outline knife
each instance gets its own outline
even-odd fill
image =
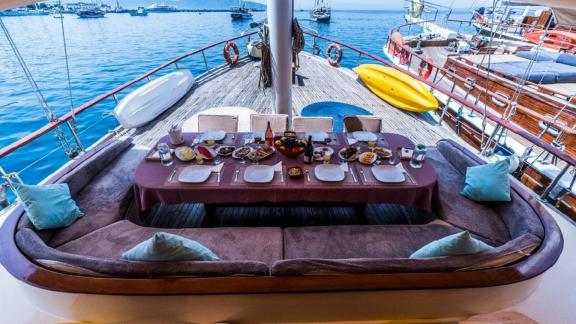
[[[173,179],[176,173],[177,169],[175,168],[174,168],[171,173],[169,177],[169,178],[168,182],[172,182]]]

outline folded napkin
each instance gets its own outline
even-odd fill
[[[222,169],[225,163],[221,163],[212,167],[212,172],[216,172],[217,173],[221,172]]]
[[[274,171],[277,172],[282,172],[283,170],[283,165],[282,161],[280,162],[279,162],[272,167],[274,167]]]
[[[349,167],[347,162],[343,163],[340,166],[340,167],[344,172],[348,172],[349,171]]]
[[[348,145],[352,145],[358,142],[358,140],[350,136],[349,137],[348,135],[347,140]]]

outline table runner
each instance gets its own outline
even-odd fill
[[[406,205],[415,205],[430,212],[436,183],[436,174],[432,164],[426,161],[421,169],[411,169],[408,162],[403,162],[406,169],[415,182],[398,184],[363,183],[363,177],[359,172],[360,162],[350,162],[349,166],[355,173],[358,183],[352,185],[345,181],[339,184],[318,182],[307,183],[305,176],[297,179],[287,177],[286,167],[297,166],[310,169],[312,179],[314,166],[323,162],[317,162],[313,165],[305,165],[301,156],[297,158],[289,158],[277,152],[260,163],[271,165],[283,160],[285,183],[280,185],[276,183],[255,185],[249,184],[232,184],[235,171],[239,166],[246,166],[252,163],[248,161],[245,165],[230,157],[221,158],[225,165],[222,171],[220,185],[202,184],[198,185],[174,183],[166,184],[167,180],[174,168],[193,164],[196,162],[181,162],[175,158],[173,166],[165,167],[155,161],[142,161],[135,173],[134,186],[136,201],[140,211],[146,211],[158,203],[168,204],[191,203],[221,203],[234,204],[269,202],[300,202],[369,203],[394,203]],[[381,133],[382,140],[378,144],[386,143],[386,147],[393,151],[398,162],[396,148],[401,147],[413,148],[415,144],[402,135],[386,133]],[[346,134],[333,133],[337,140],[327,145],[334,149],[335,153],[331,163],[338,163],[337,152],[346,145]],[[243,145],[246,132],[227,136],[228,145],[234,137],[234,145],[238,147]],[[198,133],[183,134],[186,145],[191,145]],[[359,145],[362,151],[368,151],[367,145],[363,143]],[[169,143],[168,136],[159,141]],[[204,164],[214,164],[211,160]]]

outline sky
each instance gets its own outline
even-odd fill
[[[399,10],[403,9],[404,5],[404,0],[329,0],[329,5],[334,9],[355,9],[359,10],[376,9]],[[457,8],[469,8],[472,4],[476,3],[487,2],[480,0],[432,0],[431,2],[441,5],[450,6]],[[295,8],[313,8],[314,0],[295,0]],[[266,4],[266,0],[251,0],[253,1]]]

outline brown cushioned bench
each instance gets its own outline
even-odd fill
[[[146,150],[137,150],[127,141],[116,141],[77,166],[73,171],[59,180],[69,184],[74,197],[86,215],[68,228],[36,232],[25,216],[21,218],[16,238],[19,248],[30,258],[46,265],[48,260],[67,265],[77,271],[95,272],[106,276],[125,277],[199,276],[204,277],[235,276],[299,276],[313,274],[367,274],[432,272],[473,270],[503,266],[520,260],[538,248],[544,236],[542,224],[522,188],[514,182],[512,186],[513,202],[493,204],[472,202],[459,194],[464,182],[466,167],[484,163],[454,142],[442,140],[428,155],[428,161],[438,169],[439,192],[438,215],[447,224],[403,225],[369,225],[280,228],[263,227],[162,229],[142,227],[123,219],[132,198],[132,174]],[[222,261],[210,262],[135,262],[121,259],[121,254],[140,242],[151,237],[157,231],[169,232],[193,239],[205,245],[221,257]],[[494,250],[476,255],[445,257],[417,260],[409,259],[409,255],[425,244],[466,229],[476,237],[494,246]]]

